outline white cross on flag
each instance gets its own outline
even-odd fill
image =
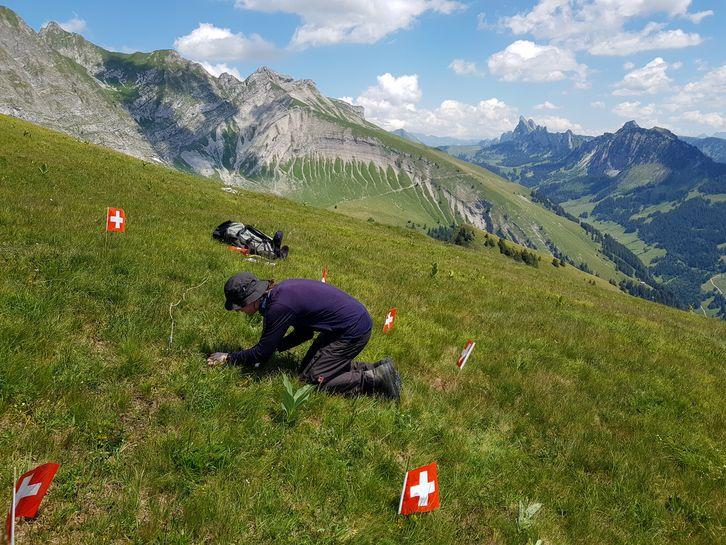
[[[109,207],[107,209],[106,227],[106,231],[117,232],[125,232],[126,222],[124,209]]]
[[[468,340],[466,345],[457,361],[457,365],[460,370],[463,368],[472,352],[474,348],[476,343],[471,340]]]
[[[14,532],[14,518],[23,517],[31,518],[36,516],[39,506],[51,483],[59,467],[57,463],[46,463],[20,476],[15,486],[14,495],[14,503],[11,507],[6,519],[6,531],[10,542]]]
[[[408,515],[413,513],[426,512],[431,511],[440,507],[439,490],[437,475],[437,464],[434,462],[430,464],[414,469],[407,472],[405,478],[401,497],[399,505],[399,514]]]
[[[395,319],[397,314],[397,308],[391,308],[388,313],[385,320],[383,328],[383,333],[385,334],[393,328]]]

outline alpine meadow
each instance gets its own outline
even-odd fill
[[[0,513],[6,511],[0,545],[726,545],[726,62],[723,33],[726,11],[718,0],[294,0],[203,0],[107,3],[88,0],[0,0]]]
[[[53,459],[61,466],[40,518],[17,524],[18,543],[535,543],[717,543],[723,538],[726,324],[629,296],[602,280],[570,267],[553,267],[544,254],[536,268],[520,263],[485,245],[473,250],[438,242],[411,230],[357,220],[272,196],[244,191],[231,194],[216,183],[128,157],[4,116],[0,120],[0,242],[3,274],[0,278],[0,458],[5,468]],[[275,356],[262,373],[204,366],[206,352],[253,343],[260,324],[224,313],[221,285],[230,274],[245,269],[263,278],[318,278],[326,265],[329,281],[361,299],[374,316],[374,335],[363,355],[367,360],[392,354],[404,377],[404,393],[400,404],[364,397],[346,398],[314,393],[292,421],[281,410],[282,372],[293,373],[296,356]],[[239,215],[267,230],[284,229],[291,252],[287,260],[247,262],[209,238],[214,225]],[[442,509],[405,519],[395,514],[404,470],[434,460],[439,462]],[[128,227],[124,236],[103,233],[106,203],[125,205]],[[477,339],[475,351],[461,372],[454,363],[467,338]],[[399,309],[396,329],[381,335],[382,319],[393,304]],[[520,506],[543,504],[530,520]],[[0,489],[11,489],[10,473],[2,471]]]

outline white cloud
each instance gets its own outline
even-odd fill
[[[698,34],[687,34],[681,30],[664,30],[664,25],[649,23],[640,30],[626,31],[625,26],[632,21],[652,15],[663,14],[670,18],[679,17],[703,17],[698,14],[691,15],[687,12],[692,0],[540,0],[532,10],[502,19],[502,24],[516,35],[531,34],[537,38],[549,40],[553,43],[572,50],[585,50],[595,55],[624,55],[640,51],[665,48],[678,48],[699,44],[702,40]]]
[[[563,80],[567,77],[571,77],[581,84],[585,83],[587,75],[587,67],[582,64],[578,64],[573,52],[551,45],[539,45],[533,42],[525,40],[519,40],[512,43],[505,49],[490,56],[488,60],[489,71],[504,81],[525,81],[546,82]]]
[[[661,49],[682,48],[697,45],[702,42],[702,38],[697,33],[687,34],[680,29],[672,30],[662,30],[664,25],[656,23],[650,23],[639,32],[621,32],[604,38],[587,49],[592,55],[610,56],[614,55],[623,56],[638,52]]]
[[[201,23],[190,34],[177,38],[174,43],[175,49],[184,56],[196,61],[204,61],[220,63],[244,60],[256,60],[267,59],[274,55],[276,51],[275,45],[267,41],[257,34],[246,36],[241,33],[232,33],[228,28],[220,28],[208,23]]]
[[[700,71],[705,71],[709,69],[709,63],[700,58],[696,58],[694,61],[697,70]]]
[[[296,28],[290,44],[294,48],[303,48],[341,43],[374,43],[397,30],[409,28],[420,16],[427,12],[447,14],[466,8],[463,3],[451,0],[343,0],[335,2],[326,0],[235,0],[235,6],[239,8],[260,11],[269,13],[280,12],[295,14],[302,18],[302,24]]]
[[[340,97],[353,105],[364,106],[366,119],[388,130],[404,128],[410,131],[443,136],[466,138],[495,137],[515,126],[517,118],[517,110],[496,98],[480,101],[475,104],[469,104],[454,100],[443,100],[438,107],[430,109],[418,108],[422,95],[417,75],[405,75],[397,77],[387,73],[377,77],[377,84],[369,87],[358,98]]]
[[[605,107],[605,103],[602,101],[594,101],[589,103],[592,108],[600,109],[604,109]]]
[[[623,64],[623,68],[626,70],[632,70],[635,66],[636,65],[632,62],[628,61]]]
[[[482,12],[477,15],[477,30],[486,30],[496,28],[496,25],[489,24],[486,20],[485,12]]]
[[[678,120],[690,122],[711,127],[715,129],[726,129],[726,116],[716,112],[706,113],[702,113],[697,110],[693,111],[687,111],[673,118],[674,120]]]
[[[62,28],[68,32],[79,33],[87,28],[87,24],[85,20],[75,16],[70,19],[64,22],[60,22],[59,24]]]
[[[244,79],[236,68],[230,67],[224,63],[212,64],[205,61],[199,62],[205,70],[210,74],[218,78],[222,73],[226,73],[231,75],[240,80]]]
[[[473,75],[477,76],[482,75],[477,67],[475,62],[471,61],[467,61],[462,59],[455,59],[450,63],[449,67],[455,74],[460,75]]]
[[[695,24],[699,24],[704,18],[714,15],[713,10],[708,10],[690,14],[685,15],[689,20]]]
[[[611,111],[621,117],[634,120],[640,125],[651,127],[657,125],[663,125],[658,120],[659,111],[654,103],[650,103],[645,106],[638,101],[631,102],[628,101],[617,104]]]
[[[569,119],[557,116],[542,116],[540,117],[533,117],[534,121],[539,125],[545,125],[550,132],[563,132],[570,130],[578,132],[583,130],[582,126],[576,123],[571,122]]]
[[[548,101],[543,102],[545,103],[538,104],[534,106],[534,109],[541,110],[552,110],[559,109],[559,107],[552,103]]]
[[[660,57],[657,57],[641,68],[634,70],[625,75],[623,79],[615,85],[615,89],[612,94],[618,96],[653,94],[666,91],[670,88],[672,81],[666,72],[670,65]]]
[[[706,108],[711,108],[722,111],[726,111],[726,64],[706,72],[701,79],[684,85],[680,89],[664,102],[664,107],[672,112]]]

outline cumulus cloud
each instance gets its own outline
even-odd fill
[[[553,45],[540,45],[527,40],[519,40],[512,43],[505,49],[490,56],[488,60],[489,71],[504,81],[522,81],[545,82],[558,81],[570,77],[580,84],[584,84],[587,76],[587,67],[583,64],[578,64],[573,52]]]
[[[455,74],[460,75],[473,75],[475,76],[482,75],[477,66],[475,62],[471,61],[467,61],[462,59],[455,59],[450,63],[449,67]]]
[[[267,59],[274,55],[276,51],[275,45],[267,41],[257,34],[246,36],[241,33],[233,33],[230,29],[217,27],[208,23],[200,23],[198,27],[187,35],[177,38],[174,43],[174,47],[178,52],[186,57],[196,61],[205,61],[213,63],[233,62],[243,60],[256,60]]]
[[[545,103],[538,104],[534,106],[535,109],[540,110],[552,110],[559,109],[559,107],[552,103],[548,101],[543,102]]]
[[[611,111],[621,117],[634,120],[642,126],[650,127],[657,125],[662,125],[658,120],[659,111],[654,103],[650,103],[645,105],[638,101],[627,101],[617,104]]]
[[[681,48],[701,43],[701,38],[697,33],[688,34],[679,29],[666,31],[664,25],[651,22],[640,30],[625,30],[626,25],[637,19],[653,15],[664,14],[669,18],[688,17],[701,20],[705,15],[687,13],[692,0],[540,0],[530,11],[503,18],[502,25],[517,35],[530,34],[539,39],[551,40],[555,44],[574,50],[586,50],[593,55],[625,55],[641,51],[665,48]]]
[[[678,116],[674,117],[674,120],[679,121],[685,121],[711,127],[714,129],[726,129],[726,116],[720,113],[715,112],[705,113],[696,110],[694,111],[690,111],[684,112]]]
[[[667,70],[670,66],[663,58],[657,57],[639,69],[633,70],[624,76],[623,80],[615,85],[615,89],[612,94],[618,96],[653,94],[666,91],[671,87],[672,80],[667,74]]]
[[[568,119],[557,116],[541,116],[539,117],[533,117],[534,121],[539,125],[543,125],[551,132],[563,132],[570,130],[577,132],[584,130],[581,125],[572,122]]]
[[[706,108],[712,108],[722,111],[726,110],[726,64],[720,67],[706,72],[700,80],[690,82],[682,86],[663,104],[666,109],[673,112]]]
[[[404,128],[411,131],[443,136],[466,138],[495,137],[515,126],[517,118],[517,110],[496,98],[482,100],[473,105],[455,100],[444,100],[437,107],[429,109],[418,107],[422,96],[417,75],[394,76],[389,73],[378,76],[376,85],[370,86],[358,98],[340,97],[353,105],[364,106],[366,119],[388,130]]]
[[[235,6],[242,9],[255,10],[269,13],[280,12],[298,15],[303,22],[296,29],[290,43],[291,47],[301,49],[309,47],[329,45],[339,43],[374,43],[397,30],[409,28],[420,16],[427,12],[447,14],[466,8],[464,4],[453,0],[398,0],[394,2],[387,0],[348,0],[336,2],[321,0],[236,0]]]
[[[605,103],[602,101],[594,101],[589,103],[592,108],[600,109],[604,109],[605,107]]]
[[[205,61],[198,63],[210,74],[218,78],[223,72],[229,74],[240,80],[244,79],[243,78],[235,67],[230,67],[224,63],[213,64]]]
[[[616,55],[623,56],[638,52],[661,49],[680,48],[698,45],[703,41],[699,34],[693,33],[689,34],[680,29],[672,30],[662,30],[664,25],[656,23],[649,23],[639,32],[621,32],[604,38],[587,49],[592,55]]]

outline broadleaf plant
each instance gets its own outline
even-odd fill
[[[281,406],[286,415],[287,419],[290,420],[295,417],[300,406],[302,406],[309,398],[315,386],[308,384],[296,390],[289,378],[286,374],[283,374],[283,383],[285,390],[282,395]]]

